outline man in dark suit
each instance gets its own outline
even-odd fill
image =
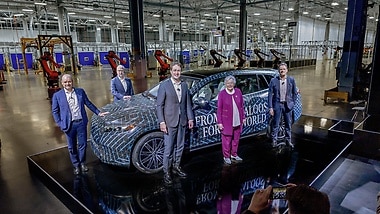
[[[181,177],[186,177],[186,173],[180,168],[180,162],[184,146],[186,126],[193,129],[194,114],[193,116],[192,106],[187,84],[180,79],[182,68],[180,63],[172,63],[170,74],[171,72],[171,77],[161,82],[158,91],[156,104],[157,106],[157,116],[161,131],[164,132],[164,138],[165,144],[163,162],[164,180],[166,184],[172,184],[171,172]]]
[[[118,65],[116,70],[117,74],[117,76],[111,79],[111,92],[114,98],[114,102],[120,100],[125,100],[130,98],[134,93],[131,80],[129,78],[125,77],[124,70],[124,66],[122,65]]]
[[[293,108],[297,97],[297,93],[298,93],[295,81],[293,77],[287,75],[288,71],[287,63],[281,63],[278,68],[279,72],[279,76],[271,79],[269,86],[268,103],[269,112],[272,117],[273,115],[273,126],[271,135],[272,137],[272,145],[273,147],[277,146],[277,142],[279,129],[280,120],[282,115],[285,122],[285,138],[286,142],[289,146],[293,147],[291,140],[291,136],[292,114]]]
[[[72,77],[68,74],[64,74],[61,79],[61,81],[63,88],[54,94],[52,100],[52,112],[54,120],[63,132],[65,133],[66,137],[71,161],[74,167],[74,174],[79,174],[81,170],[85,172],[89,170],[85,164],[87,141],[87,128],[88,118],[84,106],[86,105],[91,111],[100,116],[103,116],[109,112],[101,112],[88,98],[85,92],[82,88],[74,88]]]

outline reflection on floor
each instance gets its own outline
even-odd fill
[[[352,139],[353,132],[330,130],[342,121],[307,116],[303,116],[294,126],[294,135],[295,149],[284,146],[273,149],[266,137],[260,136],[247,139],[242,142],[239,150],[244,161],[230,166],[223,165],[221,154],[218,146],[202,152],[184,155],[183,167],[190,175],[184,179],[177,178],[172,186],[168,187],[163,184],[162,174],[152,175],[145,175],[133,170],[114,167],[100,163],[89,151],[88,156],[90,170],[87,174],[76,176],[72,175],[72,168],[66,153],[66,147],[27,157],[31,172],[39,177],[66,205],[72,212],[115,213],[121,212],[129,213],[214,213],[235,207],[239,213],[248,207],[251,198],[254,191],[259,188],[264,188],[267,184],[277,185],[289,182],[298,183],[312,183],[319,173],[333,161],[337,155],[349,145]],[[357,200],[355,204],[349,203],[353,194],[358,190],[362,196],[370,190],[370,197],[374,196],[375,192],[373,188],[379,186],[379,180],[370,182],[352,192],[347,187],[352,186],[352,182],[346,185],[347,177],[361,175],[361,180],[366,179],[376,178],[375,173],[368,174],[370,166],[359,167],[365,163],[355,166],[350,162],[345,161],[335,172],[328,176],[328,180],[324,182],[321,189],[330,194],[333,213],[339,213],[359,207],[363,209],[374,210],[374,205]],[[286,208],[286,203],[282,201],[274,203],[282,213]],[[372,161],[373,166],[378,169],[380,162]],[[341,204],[340,198],[344,198]]]

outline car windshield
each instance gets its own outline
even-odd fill
[[[199,81],[199,79],[195,79],[195,78],[187,76],[181,76],[181,78],[183,81],[183,82],[187,83],[189,89]],[[152,97],[157,97],[158,89],[160,84],[155,85],[153,88],[152,88],[149,90],[145,92],[144,91],[144,95]]]

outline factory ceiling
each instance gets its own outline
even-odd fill
[[[240,2],[245,1],[246,5],[248,29],[249,35],[261,30],[269,34],[276,34],[288,31],[288,23],[294,21],[297,15],[335,24],[345,25],[348,4],[348,0],[144,0],[143,5],[145,31],[159,31],[159,19],[163,19],[167,30],[177,31],[181,28],[183,32],[200,33],[209,32],[218,27],[230,33],[236,33],[239,28]],[[122,29],[128,29],[130,25],[129,1],[101,0],[79,0],[75,1],[67,0],[2,0],[0,7],[0,27],[18,26],[18,21],[34,25],[53,25],[58,26],[58,20],[57,16],[59,6],[67,12],[70,25],[77,27],[96,26],[102,28],[109,28],[117,26]],[[379,11],[380,0],[368,0],[367,30],[375,30]]]

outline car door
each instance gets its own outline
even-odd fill
[[[263,76],[259,74],[254,74],[246,75],[248,74],[236,75],[236,87],[240,89],[242,92],[244,100],[245,118],[245,123],[243,124],[242,137],[260,133],[267,128],[269,115],[268,112],[268,85]]]
[[[217,125],[216,117],[218,93],[222,90],[224,90],[224,78],[228,75],[221,75],[217,78],[210,78],[209,81],[199,81],[204,83],[199,86],[193,95],[192,98],[194,108],[195,126],[191,131],[189,147],[191,151],[221,143],[221,136],[220,131]],[[268,85],[263,76],[254,74],[249,74],[242,72],[236,72],[234,75],[236,79],[236,87],[242,91],[243,95],[246,120],[243,129],[242,136],[246,136],[258,133],[266,129],[268,122],[267,97],[268,95]]]
[[[190,151],[195,150],[217,144],[221,141],[220,131],[217,125],[216,120],[217,100],[218,94],[224,85],[224,76],[219,76],[217,77],[212,77],[206,78],[206,81],[200,81],[200,85],[196,86],[195,85],[196,89],[192,97],[195,120],[195,127],[191,130],[190,141],[190,146],[189,144]]]

